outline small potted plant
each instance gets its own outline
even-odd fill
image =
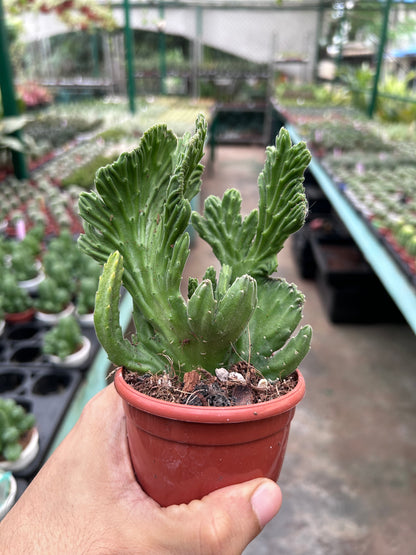
[[[77,368],[81,369],[87,361],[91,350],[91,342],[87,337],[82,335],[80,326],[77,320],[72,314],[68,316],[60,319],[43,337],[42,350],[52,364],[67,368]]]
[[[37,224],[27,231],[25,235],[22,240],[17,243],[24,248],[29,250],[33,257],[39,258],[42,252],[43,248],[43,241],[45,232],[44,229],[44,225]]]
[[[11,323],[20,323],[29,321],[33,319],[35,313],[34,302],[27,290],[20,287],[16,278],[12,272],[5,270],[0,283],[0,295],[2,295],[3,301],[3,309],[5,313],[5,321]]]
[[[200,190],[203,150],[207,129],[204,117],[197,118],[195,135],[179,139],[163,125],[154,126],[143,135],[139,147],[97,172],[94,191],[81,193],[79,207],[85,230],[78,240],[81,248],[104,266],[96,298],[94,321],[98,338],[116,367],[115,387],[123,399],[131,460],[138,480],[146,492],[162,505],[186,502],[203,496],[214,489],[260,476],[277,479],[283,460],[290,424],[296,405],[304,395],[304,380],[297,367],[310,349],[311,327],[307,325],[297,329],[301,319],[304,296],[294,285],[272,275],[277,267],[277,254],[283,247],[286,239],[303,225],[308,207],[303,187],[303,175],[311,156],[303,142],[293,146],[287,131],[282,129],[273,146],[267,148],[265,166],[259,177],[259,207],[243,219],[240,214],[241,196],[234,188],[226,192],[222,200],[213,196],[206,199],[204,216],[192,211],[190,201]],[[201,281],[190,278],[186,299],[181,292],[181,279],[189,253],[190,238],[187,230],[190,220],[201,237],[209,242],[221,266],[218,275],[212,266]],[[122,283],[132,296],[134,322],[137,332],[130,340],[124,338],[119,322],[119,294]]]
[[[43,259],[43,264],[46,276],[51,279],[53,279],[60,288],[65,289],[71,293],[74,293],[76,288],[76,283],[73,274],[72,260],[70,254],[65,250],[58,252],[54,250],[48,250]]]
[[[35,301],[36,310],[36,317],[38,320],[48,324],[54,324],[60,319],[73,313],[74,309],[74,305],[72,302],[72,292],[67,287],[62,286],[51,277],[47,277],[39,284],[38,288],[37,297]]]
[[[9,398],[0,398],[0,470],[9,470],[14,472],[22,469],[29,465],[35,458],[39,449],[39,436],[34,415],[28,411],[14,400]]]
[[[93,326],[93,318],[95,302],[95,296],[98,285],[98,278],[87,276],[80,280],[77,293],[75,306],[76,308],[76,314],[81,324],[88,326]]]
[[[27,290],[30,293],[36,293],[39,285],[45,276],[42,270],[41,263],[35,256],[26,243],[20,242],[16,242],[12,250],[10,263],[10,267],[17,279],[20,287]]]

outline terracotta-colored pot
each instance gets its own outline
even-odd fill
[[[187,503],[194,499],[199,499],[210,492],[223,487],[259,477],[267,477],[278,480],[287,444],[290,423],[294,415],[295,407],[305,395],[305,381],[298,370],[298,383],[294,390],[278,399],[258,404],[232,407],[198,407],[172,403],[155,399],[138,392],[126,383],[120,367],[115,374],[115,386],[123,401],[131,460],[138,481],[146,493],[163,506],[174,504]]]
[[[6,313],[5,316],[5,321],[12,324],[20,323],[24,323],[30,321],[34,318],[35,312],[35,308],[31,307],[22,312],[18,313]]]

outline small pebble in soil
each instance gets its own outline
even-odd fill
[[[220,381],[225,382],[227,381],[229,376],[229,372],[224,368],[220,367],[222,368],[217,368],[215,371],[216,376]]]
[[[230,372],[228,378],[231,381],[243,383],[245,384],[246,382],[246,380],[241,373],[237,372]]]
[[[269,383],[265,378],[261,378],[263,379],[260,379],[257,385],[257,388],[262,389],[267,389]]]

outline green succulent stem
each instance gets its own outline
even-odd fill
[[[237,190],[226,191],[222,200],[211,196],[206,200],[204,214],[192,213],[191,200],[200,191],[202,168],[201,161],[207,129],[206,120],[198,116],[195,134],[178,139],[163,125],[154,126],[144,134],[137,149],[121,155],[116,162],[99,170],[95,181],[96,191],[81,194],[79,205],[85,231],[78,241],[82,250],[104,265],[95,302],[95,325],[98,338],[114,363],[138,372],[157,372],[171,365],[179,374],[200,367],[212,372],[218,367],[230,364],[239,352],[253,357],[259,370],[273,378],[284,376],[293,371],[309,349],[311,330],[307,325],[294,335],[300,321],[304,297],[294,286],[270,277],[277,266],[277,255],[288,236],[303,225],[307,209],[303,186],[303,174],[311,158],[303,142],[293,147],[287,130],[281,130],[274,147],[268,147],[265,167],[259,178],[260,200],[258,209],[242,220],[240,213],[241,197]],[[214,268],[209,267],[202,281],[190,279],[187,300],[182,296],[180,288],[183,271],[191,248],[187,230],[190,220],[201,237],[210,244],[222,267],[217,278]],[[136,335],[130,340],[124,338],[119,322],[119,296],[123,284],[133,298],[133,313]]]

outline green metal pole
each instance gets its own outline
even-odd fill
[[[376,72],[374,78],[373,87],[370,101],[368,109],[368,113],[369,119],[373,117],[375,110],[377,101],[378,87],[381,71],[385,46],[387,39],[389,16],[392,0],[386,0],[384,11],[384,15],[383,19],[379,46],[377,59]]]
[[[166,92],[166,38],[164,28],[164,18],[165,14],[164,5],[160,3],[159,8],[159,13],[160,23],[158,36],[159,48],[159,61],[160,83],[160,94],[165,96]]]
[[[90,40],[92,56],[93,66],[93,76],[97,78],[100,74],[98,47],[99,47],[99,42],[98,29],[93,29],[93,30],[90,36]]]
[[[127,71],[127,86],[129,102],[129,108],[131,113],[135,113],[135,88],[134,71],[133,48],[133,36],[132,31],[130,25],[130,11],[129,0],[124,0],[125,24],[124,30],[125,40],[126,63]]]
[[[336,64],[337,74],[342,63],[344,51],[342,38],[343,40],[343,27],[344,23],[347,19],[347,10],[344,3],[343,13],[340,19],[339,26],[340,40],[339,51],[336,60]]]
[[[2,2],[2,0],[0,0],[0,87],[2,98],[4,116],[18,116],[19,112],[16,100],[13,81],[13,73],[9,55],[7,35],[4,12]],[[12,150],[12,160],[15,174],[18,179],[26,179],[29,175],[25,157],[23,153]],[[19,131],[14,134],[19,138]]]
[[[201,67],[203,60],[203,49],[202,45],[203,25],[203,9],[200,5],[195,7],[196,13],[195,15],[196,19],[196,34],[195,38],[193,42],[193,66],[192,77],[193,81],[192,86],[192,93],[194,99],[199,98],[200,94],[200,77]]]

